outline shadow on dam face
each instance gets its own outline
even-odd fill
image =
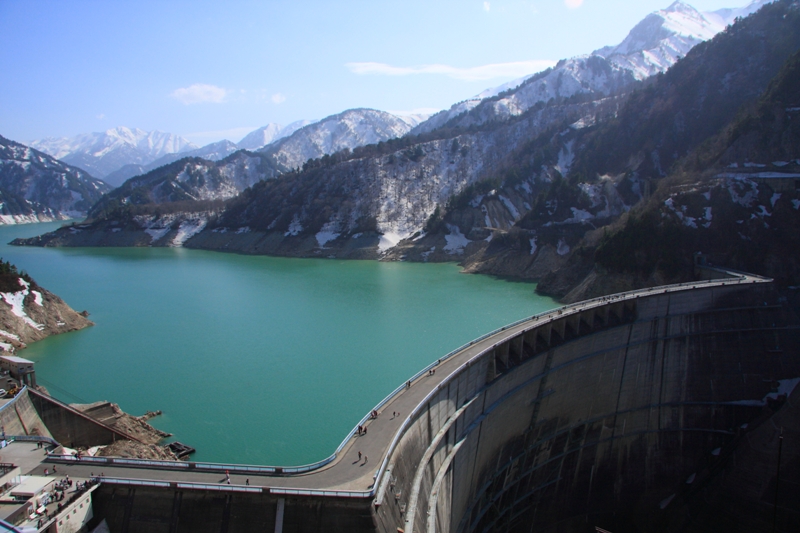
[[[455,379],[425,406],[403,437],[390,462],[392,487],[378,497],[377,516],[381,531],[470,532],[589,532],[598,527],[615,533],[649,531],[772,531],[779,426],[795,440],[800,434],[800,391],[787,397],[800,374],[800,330],[795,312],[766,285],[741,289],[700,288],[680,293],[656,294],[566,317],[560,322],[506,340]],[[800,528],[800,448],[794,446],[787,458],[776,522],[789,532]]]
[[[167,482],[164,487],[102,484],[95,493],[96,517],[106,518],[112,532],[164,531],[375,532],[385,533],[560,532],[595,532],[597,528],[615,532],[773,531],[800,531],[800,415],[800,335],[799,307],[762,280],[725,284],[702,284],[674,289],[659,288],[572,305],[488,338],[474,354],[466,358],[419,403],[387,448],[373,486],[361,496],[347,498],[310,493],[290,494],[266,487],[258,495],[183,489]],[[784,435],[780,478],[776,477],[780,429]]]

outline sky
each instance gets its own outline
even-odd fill
[[[434,112],[493,87],[545,68],[560,60],[621,42],[633,26],[651,12],[668,7],[672,0],[237,0],[216,1],[200,0],[0,0],[0,135],[22,142],[49,137],[63,137],[121,126],[176,133],[201,146],[225,138],[237,142],[250,131],[270,123],[288,124],[300,119],[319,119],[351,108],[366,107],[397,113]],[[700,11],[745,6],[750,0],[687,0]]]

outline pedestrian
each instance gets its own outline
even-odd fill
[[[47,468],[45,468],[44,473],[45,476],[48,476],[49,474],[49,469]]]
[[[246,481],[246,485],[248,486],[250,485],[249,480],[249,478],[247,478]]]
[[[55,464],[53,468],[53,473],[55,474],[57,473],[57,469]]]
[[[363,434],[365,435],[367,434],[367,430],[366,425],[363,430]]]
[[[368,458],[365,454],[364,456],[364,460],[363,464],[366,464],[368,460]]]
[[[230,477],[229,472],[230,471],[226,470],[226,479],[228,483],[229,485],[230,483]]]
[[[358,460],[360,461],[362,458],[362,452],[360,451],[358,451]]]

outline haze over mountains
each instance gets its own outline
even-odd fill
[[[523,78],[483,92],[476,97],[432,117],[394,117],[385,112],[379,120],[374,116],[362,119],[357,127],[352,124],[352,115],[339,114],[325,119],[323,130],[306,133],[304,140],[295,139],[293,152],[287,146],[278,158],[280,163],[292,168],[299,166],[308,159],[387,139],[387,135],[398,137],[410,132],[398,123],[398,119],[411,126],[413,135],[432,131],[487,99],[493,99],[492,103],[484,102],[485,109],[479,120],[485,121],[521,114],[538,102],[585,93],[610,94],[633,82],[666,70],[695,45],[714,36],[737,17],[749,15],[767,1],[759,0],[744,8],[719,10],[713,13],[700,13],[687,4],[676,2],[668,8],[649,15],[633,29],[622,43],[597,50],[591,54],[562,61],[557,67],[532,77]],[[216,162],[240,149],[257,150],[286,137],[316,121],[302,120],[283,127],[278,124],[269,124],[250,133],[237,143],[225,140],[199,147],[174,134],[120,127],[97,133],[84,134],[69,138],[49,138],[30,142],[30,146],[80,168],[114,186],[118,186],[128,179],[185,157],[198,157]],[[523,83],[525,88],[507,97],[497,98],[498,93],[515,88]],[[338,129],[351,130],[350,139],[344,140]],[[337,117],[345,122],[334,127]]]

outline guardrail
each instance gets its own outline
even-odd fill
[[[16,403],[23,393],[27,391],[28,388],[27,385],[24,385],[11,400],[10,399],[7,403],[0,407],[0,413],[11,406]]]
[[[424,372],[470,347],[490,337],[529,322],[532,326],[519,333],[526,332],[545,323],[544,318],[551,322],[590,308],[598,307],[611,302],[623,301],[648,296],[682,291],[690,288],[738,285],[749,283],[771,283],[772,279],[740,272],[709,267],[705,268],[727,274],[733,274],[731,278],[674,284],[654,288],[629,291],[608,296],[599,297],[567,305],[520,320],[482,336],[449,353],[421,371],[412,380],[421,376]],[[496,343],[481,351],[460,366],[434,388],[411,412],[397,431],[374,477],[375,481],[371,493],[375,494],[380,484],[381,477],[387,468],[389,460],[411,421],[436,394],[456,376],[490,351],[496,348],[501,343]],[[406,385],[402,385],[381,402],[380,406],[385,404]]]
[[[415,381],[448,359],[493,336],[527,323],[531,326],[518,333],[526,332],[545,323],[561,319],[572,314],[613,302],[618,302],[648,296],[682,291],[690,288],[741,285],[749,283],[769,283],[771,279],[735,271],[703,267],[733,276],[729,278],[675,284],[653,288],[629,291],[570,304],[525,318],[485,334],[459,347],[425,367],[390,393],[372,409],[378,411],[408,387],[406,383]],[[129,467],[205,472],[231,472],[258,475],[290,475],[310,472],[333,462],[355,434],[358,427],[366,423],[371,417],[368,413],[354,427],[330,456],[318,462],[294,467],[285,467],[199,462],[168,461],[84,456],[79,462]],[[357,498],[374,496],[393,452],[414,416],[456,375],[504,341],[499,342],[487,347],[461,365],[447,378],[438,384],[410,413],[394,436],[380,466],[375,473],[373,487],[370,491],[335,491],[274,488],[269,489],[273,494],[329,496]],[[48,455],[50,461],[74,463],[77,459],[70,455]],[[205,486],[218,490],[227,490],[228,485],[213,485],[181,483],[185,488]],[[102,478],[110,483],[136,484],[139,480],[128,480],[120,478]],[[152,486],[167,487],[172,486],[169,482],[145,481],[141,483],[160,483]]]

